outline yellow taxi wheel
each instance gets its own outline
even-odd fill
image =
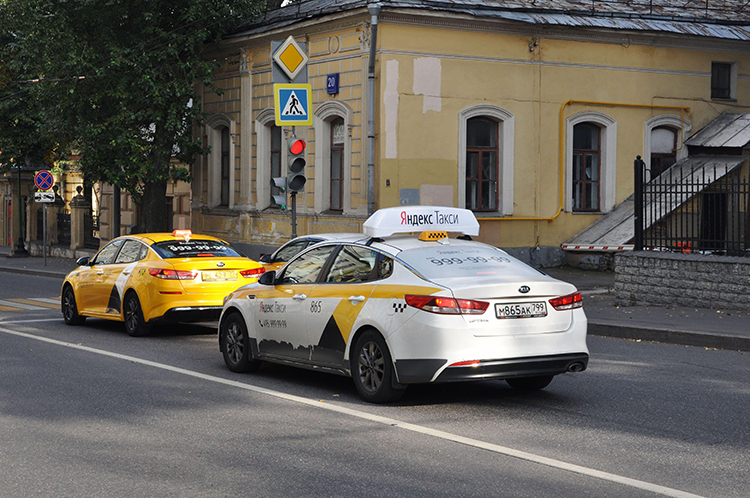
[[[67,325],[80,325],[84,323],[87,318],[78,314],[78,312],[74,292],[71,286],[67,285],[63,291],[61,303],[64,320]]]
[[[244,320],[241,314],[235,311],[228,314],[222,321],[219,333],[220,347],[224,357],[225,362],[230,371],[241,373],[256,371],[260,365],[260,361],[252,359],[252,357],[249,338]]]
[[[146,323],[143,314],[140,302],[135,292],[132,291],[126,294],[123,306],[125,327],[129,335],[137,337],[148,335],[150,328]]]
[[[376,330],[367,330],[357,338],[352,350],[351,371],[355,386],[362,399],[372,403],[384,403],[398,400],[404,393],[406,389],[398,389],[394,387],[394,369],[390,354],[384,339]]]
[[[506,379],[506,382],[515,390],[527,392],[540,390],[548,386],[553,378],[552,374],[547,376],[527,377]]]

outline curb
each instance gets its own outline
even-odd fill
[[[47,277],[60,278],[65,278],[68,272],[62,273],[58,271],[50,270],[43,270],[24,268],[20,268],[4,267],[0,266],[0,272],[4,272],[22,274],[41,276]]]
[[[704,332],[686,332],[661,328],[651,328],[626,326],[592,320],[588,320],[588,334],[592,335],[627,339],[653,341],[664,343],[720,349],[743,351],[750,351],[750,338]]]

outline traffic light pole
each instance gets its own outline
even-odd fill
[[[297,231],[296,208],[296,198],[297,192],[292,190],[290,194],[291,196],[291,219],[292,233],[291,238],[293,239],[297,237]]]

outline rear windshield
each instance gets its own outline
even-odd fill
[[[188,241],[181,240],[158,242],[151,246],[163,259],[188,257],[192,258],[201,257],[245,257],[226,243],[220,241],[192,239]]]
[[[474,277],[481,278],[485,276],[491,277],[511,270],[515,273],[519,272],[519,266],[523,266],[503,252],[492,247],[482,246],[435,246],[409,250],[399,253],[399,258],[416,270],[425,277],[431,279],[465,277]],[[528,270],[533,273],[537,272],[529,266]]]

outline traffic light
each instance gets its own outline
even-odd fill
[[[285,211],[287,206],[287,177],[273,177],[270,182],[272,187],[272,203],[280,207],[282,211]],[[274,194],[274,187],[278,188],[278,194]]]
[[[306,182],[306,178],[304,172],[306,161],[304,157],[304,152],[306,145],[305,141],[294,136],[287,139],[288,149],[288,156],[286,186],[290,191],[297,192],[303,190]]]

